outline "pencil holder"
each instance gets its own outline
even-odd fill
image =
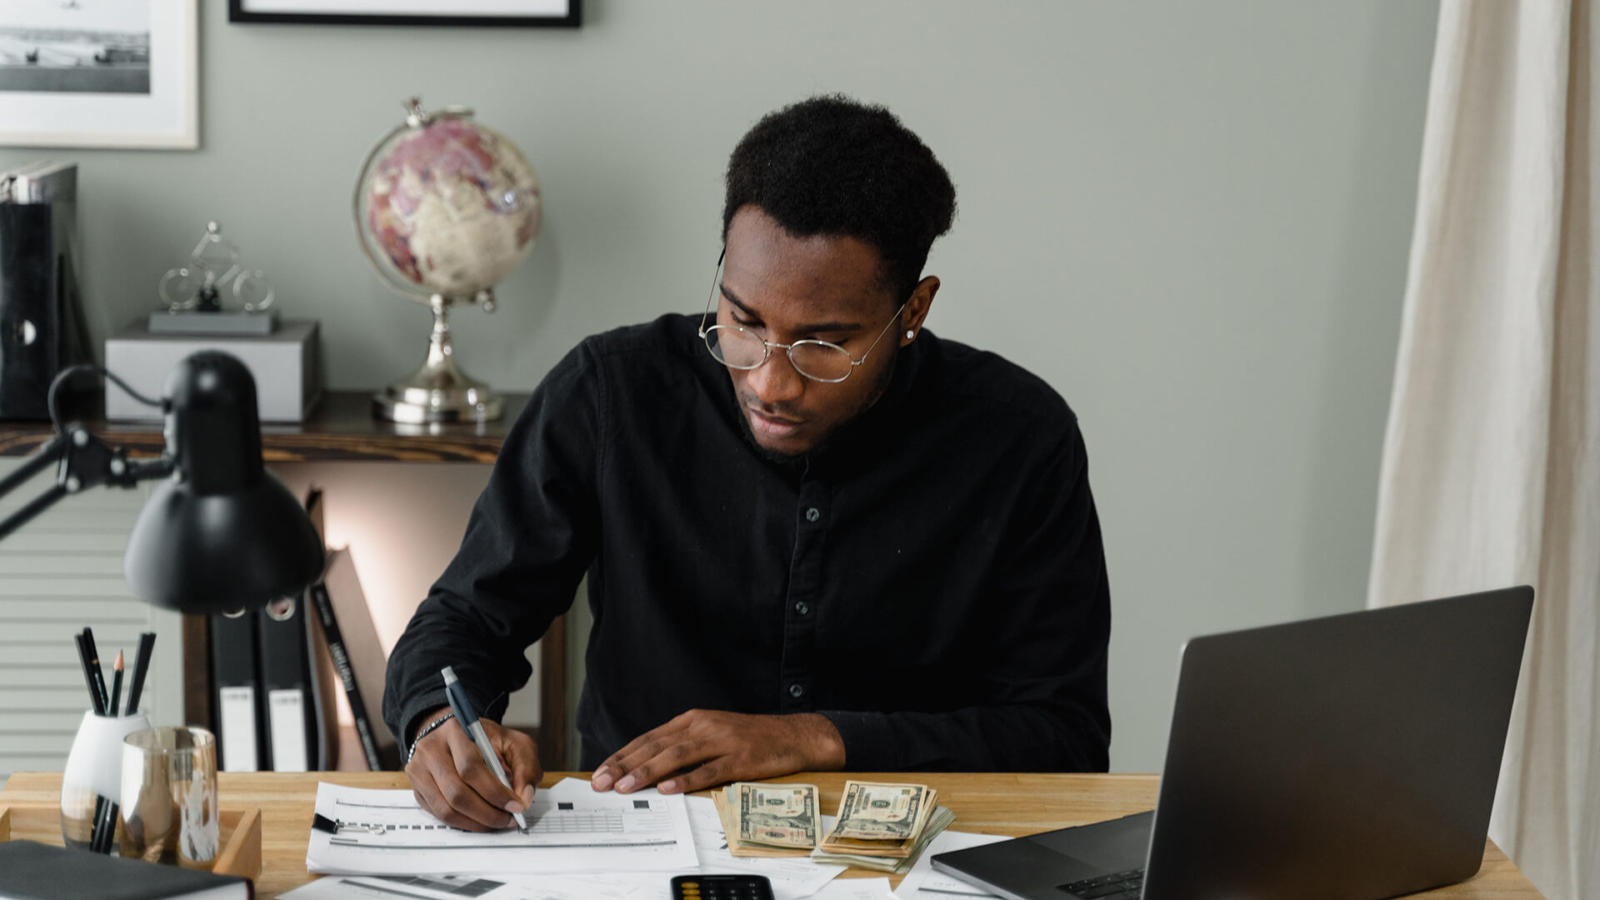
[[[68,847],[87,848],[92,835],[98,798],[105,798],[105,802],[116,802],[120,794],[123,738],[128,734],[151,727],[144,713],[116,717],[98,716],[91,710],[85,712],[73,742],[63,771],[60,807],[60,819],[63,839]]]

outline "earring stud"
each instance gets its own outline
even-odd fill
[[[907,340],[914,339],[915,335],[915,330],[907,330],[905,334]]]

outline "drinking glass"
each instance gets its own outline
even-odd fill
[[[174,862],[188,868],[211,869],[219,852],[220,820],[218,807],[216,738],[203,728],[165,726],[130,733],[123,743],[120,815],[124,827],[121,855],[153,862]]]

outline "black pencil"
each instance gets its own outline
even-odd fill
[[[92,629],[86,625],[82,631],[88,650],[90,658],[90,663],[89,667],[95,690],[99,699],[100,714],[104,715],[109,706],[109,699],[106,689],[105,681],[93,635]]]
[[[156,635],[152,632],[141,632],[124,711],[125,715],[132,715],[137,711],[145,679],[151,660],[151,655]]]
[[[123,653],[120,649],[113,665],[114,670],[112,686],[110,696],[109,713],[110,717],[117,717],[119,713],[125,662]]]
[[[91,654],[84,635],[81,631],[74,636],[91,702],[91,707],[96,715],[103,716],[105,711],[91,673]]]

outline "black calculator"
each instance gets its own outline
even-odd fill
[[[769,880],[765,876],[745,874],[714,874],[710,875],[678,875],[671,879],[672,897],[676,900],[775,900]]]

